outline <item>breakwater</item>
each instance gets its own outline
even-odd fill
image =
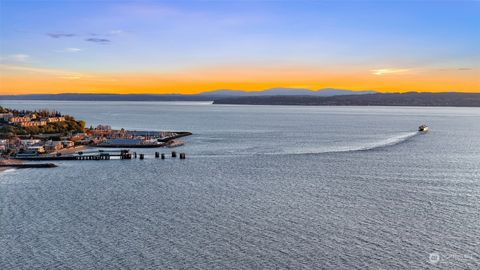
[[[129,150],[124,150],[114,151],[116,150],[108,151],[101,150],[97,151],[83,152],[78,152],[73,154],[67,155],[42,155],[22,156],[18,156],[13,159],[20,160],[38,161],[55,160],[59,160],[57,161],[66,160],[110,160],[112,157],[118,159],[131,159],[132,155]]]
[[[0,168],[15,168],[19,169],[26,168],[53,168],[58,166],[52,163],[41,163],[39,164],[0,164]]]

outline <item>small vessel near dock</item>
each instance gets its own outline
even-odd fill
[[[178,147],[184,145],[184,142],[179,140],[170,140],[165,143],[165,146],[169,148]]]
[[[428,126],[424,124],[420,126],[419,125],[418,130],[420,132],[427,132],[429,128],[428,127]]]
[[[93,147],[108,148],[144,148],[169,147],[173,147],[183,145],[183,143],[174,139],[187,136],[192,135],[192,133],[183,131],[179,132],[168,132],[146,131],[126,131],[108,130],[111,134],[102,138],[99,142],[89,145]]]

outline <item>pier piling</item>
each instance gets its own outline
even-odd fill
[[[180,153],[180,159],[185,159],[186,158],[186,154],[184,153]]]
[[[165,154],[163,152],[161,155],[161,159],[165,159]]]
[[[137,156],[137,153],[135,151],[134,153],[134,157],[136,160]]]
[[[144,158],[144,154],[140,154],[140,160],[143,160]]]
[[[171,156],[172,158],[176,158],[177,157],[177,153],[174,151],[172,151]]]
[[[160,154],[159,156],[159,152],[155,152],[155,158],[159,158]]]

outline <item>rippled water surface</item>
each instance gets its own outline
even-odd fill
[[[139,150],[147,155],[145,160],[58,162],[59,168],[11,170],[0,173],[0,269],[333,269],[480,269],[480,110],[472,108],[345,107],[249,106],[227,106],[205,103],[0,101],[1,106],[30,109],[50,108],[85,119],[88,125],[109,124],[113,127],[141,130],[186,130],[194,133],[178,151],[187,152],[187,160],[170,159],[160,160],[153,157],[155,149]],[[418,134],[415,129],[424,122],[431,126],[428,134]]]

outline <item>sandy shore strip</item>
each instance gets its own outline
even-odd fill
[[[12,167],[8,167],[8,165],[14,165],[23,164],[23,162],[19,160],[7,159],[0,159],[0,165],[3,165],[0,168],[0,172],[4,171],[11,168]]]

